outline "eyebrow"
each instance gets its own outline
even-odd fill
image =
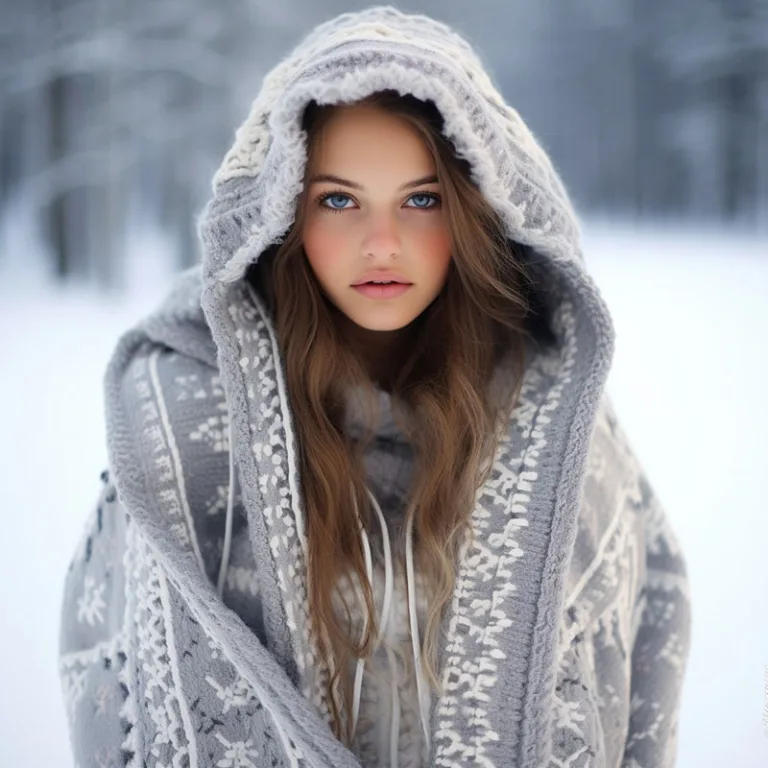
[[[310,177],[309,184],[326,182],[338,184],[361,191],[365,188],[361,185],[346,179],[330,174],[320,174]],[[428,184],[438,183],[438,176],[431,174],[403,184],[399,189],[406,190]]]

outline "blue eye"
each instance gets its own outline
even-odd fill
[[[355,207],[355,201],[347,193],[331,192],[320,196],[317,203],[322,207],[333,212],[338,212]],[[407,201],[406,206],[414,209],[427,210],[436,207],[441,202],[439,194],[431,193],[416,193],[410,196]]]
[[[322,205],[333,210],[341,210],[349,206],[344,203],[351,202],[351,198],[347,195],[338,193],[333,193],[325,196],[320,201]]]
[[[440,202],[439,196],[433,193],[418,193],[413,195],[408,199],[415,204],[411,207],[422,209],[432,208]]]

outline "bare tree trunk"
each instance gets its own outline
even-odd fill
[[[724,77],[720,85],[723,108],[723,147],[721,160],[723,165],[723,211],[726,218],[732,220],[747,216],[753,219],[756,213],[758,148],[758,120],[755,84],[749,73],[737,70]]]
[[[47,232],[54,260],[55,275],[60,278],[65,278],[73,271],[72,256],[67,228],[68,214],[67,192],[62,190],[52,201],[48,209],[48,223]],[[49,163],[56,164],[65,157],[67,150],[66,125],[66,112],[67,90],[65,77],[54,77],[47,87],[48,94],[49,116]]]

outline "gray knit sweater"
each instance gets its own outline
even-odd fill
[[[395,751],[398,768],[415,768],[427,764],[429,740],[422,733],[422,711],[427,712],[431,701],[428,687],[420,692],[417,683],[416,658],[411,646],[419,636],[413,627],[425,628],[428,603],[418,572],[414,572],[416,607],[416,622],[411,626],[409,611],[404,515],[411,485],[413,457],[412,449],[394,418],[392,396],[376,386],[381,417],[375,436],[365,451],[364,466],[368,486],[382,513],[382,519],[368,529],[372,566],[372,583],[376,615],[383,635],[372,656],[361,668],[362,675],[359,699],[359,720],[356,726],[353,748],[366,768],[392,765]],[[360,402],[349,392],[344,430],[352,440],[360,439],[363,431]],[[338,584],[349,605],[353,599],[362,600],[360,593],[354,595],[346,582]],[[352,629],[359,637],[363,628],[362,616],[357,615]],[[349,671],[354,675],[357,665],[352,661]],[[388,576],[393,584],[387,593]]]
[[[307,100],[351,100],[388,87],[433,100],[445,119],[445,129],[535,276],[553,340],[528,359],[520,396],[470,516],[473,535],[459,552],[455,590],[444,615],[438,657],[442,694],[432,696],[425,711],[425,765],[510,768],[669,768],[675,762],[680,695],[689,649],[691,615],[685,561],[666,516],[627,441],[603,392],[615,344],[610,315],[585,266],[576,219],[558,174],[516,112],[504,102],[469,45],[449,28],[425,18],[377,8],[340,17],[318,28],[269,74],[215,179],[213,196],[200,221],[203,264],[179,276],[161,307],[120,338],[105,377],[109,470],[66,577],[62,608],[60,670],[76,766],[361,768],[362,763],[387,764],[387,754],[368,757],[339,743],[330,730],[326,675],[308,629],[305,520],[298,479],[296,432],[285,389],[282,361],[269,313],[242,279],[247,266],[288,231],[302,182],[306,149],[297,122]],[[392,482],[374,468],[370,486],[385,508]]]

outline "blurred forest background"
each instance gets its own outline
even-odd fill
[[[39,233],[48,270],[61,278],[92,281],[104,287],[121,284],[128,231],[133,227],[155,227],[167,235],[174,270],[199,260],[193,220],[210,192],[210,180],[257,92],[264,73],[314,24],[341,12],[371,5],[347,1],[269,0],[0,0],[0,227],[27,227]],[[552,157],[581,212],[621,217],[716,223],[758,231],[768,230],[768,0],[518,0],[514,2],[424,0],[397,4],[403,10],[425,12],[457,27],[476,45],[507,100],[516,107]]]
[[[679,768],[768,766],[766,678],[768,612],[756,610],[767,594],[765,472],[768,461],[767,357],[764,353],[768,312],[768,0],[409,0],[398,8],[425,12],[454,26],[473,42],[507,100],[516,107],[555,162],[582,217],[588,265],[616,323],[617,343],[607,390],[686,552],[693,600],[693,641],[681,712]],[[59,697],[58,633],[62,583],[107,459],[102,376],[118,336],[156,308],[167,294],[169,274],[200,260],[194,220],[209,196],[211,180],[257,93],[263,76],[313,25],[344,11],[363,8],[370,3],[327,0],[0,0],[0,328],[4,329],[0,401],[7,404],[0,458],[0,492],[4,513],[0,552],[4,631],[0,636],[0,766],[68,767],[66,697]]]

